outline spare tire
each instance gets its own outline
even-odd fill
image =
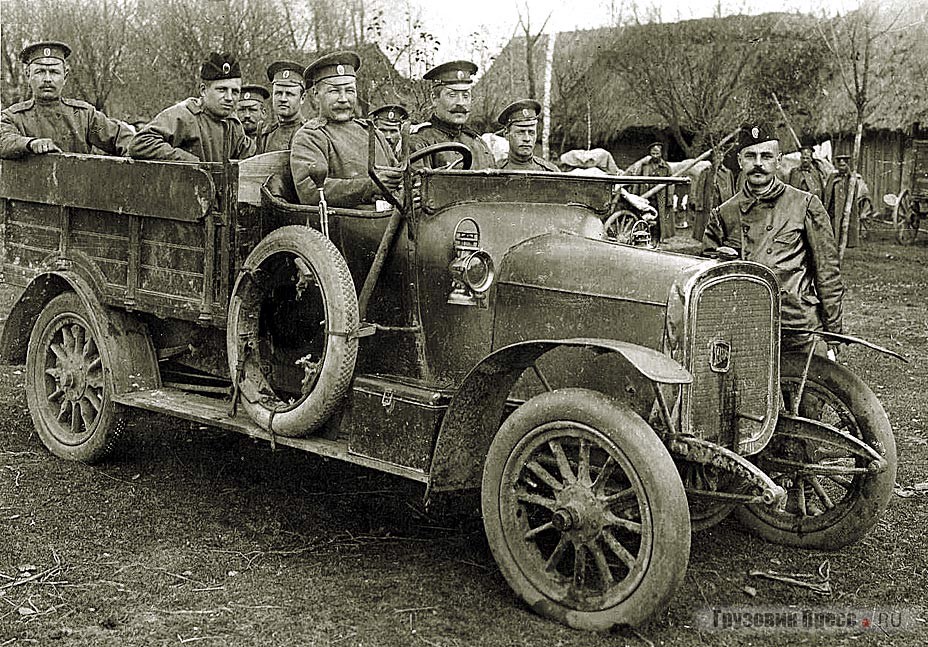
[[[227,350],[230,371],[235,387],[235,400],[259,426],[276,434],[293,437],[307,435],[318,429],[339,406],[349,387],[357,358],[358,303],[354,285],[344,258],[332,242],[316,230],[303,226],[285,226],[270,233],[250,253],[236,281],[228,311]]]

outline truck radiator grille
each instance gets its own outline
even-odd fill
[[[698,436],[743,453],[752,453],[762,448],[770,438],[775,422],[775,414],[779,405],[778,372],[779,347],[776,303],[769,284],[743,276],[728,276],[696,287],[690,295],[689,321],[690,341],[687,365],[694,378],[688,390],[689,400],[683,410],[689,412],[690,429]]]

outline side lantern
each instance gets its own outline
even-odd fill
[[[491,286],[495,275],[494,263],[490,255],[479,247],[480,241],[480,231],[477,222],[470,218],[464,218],[456,225],[454,233],[454,257],[449,266],[452,282],[451,290],[447,303],[457,305],[486,307],[485,294]]]

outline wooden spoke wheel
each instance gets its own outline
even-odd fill
[[[788,494],[783,506],[747,505],[739,507],[736,512],[740,521],[760,536],[775,543],[800,547],[833,550],[841,548],[861,538],[876,522],[888,503],[894,485],[897,461],[894,436],[888,419],[877,398],[862,380],[844,367],[813,355],[806,383],[801,380],[806,358],[800,354],[785,354],[781,367],[781,387],[785,409],[793,407],[801,386],[803,390],[798,410],[800,416],[821,422],[868,445],[885,459],[887,467],[881,471],[871,469],[871,458],[795,435],[781,435],[775,432],[768,446],[757,455],[757,462]]]
[[[112,353],[107,352],[106,343],[116,343],[106,338],[96,327],[76,294],[69,292],[53,298],[41,312],[30,336],[26,364],[26,393],[29,409],[39,436],[45,446],[54,454],[65,459],[95,462],[110,453],[124,426],[123,411],[112,402],[111,363]]]
[[[901,192],[893,209],[893,222],[897,243],[904,245],[909,245],[913,243],[917,234],[918,224],[918,220],[917,215],[914,210],[909,190],[906,189]]]
[[[492,442],[483,473],[482,506],[487,539],[498,565],[512,588],[537,612],[575,628],[604,630],[619,624],[639,625],[665,605],[682,582],[689,555],[690,529],[685,493],[670,455],[646,422],[624,405],[601,394],[583,389],[562,389],[535,396],[508,417]]]

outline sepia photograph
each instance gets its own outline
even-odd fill
[[[0,647],[668,647],[919,646],[928,644],[928,269],[928,71],[928,2],[898,0],[574,0],[392,0],[2,0],[0,35]]]

